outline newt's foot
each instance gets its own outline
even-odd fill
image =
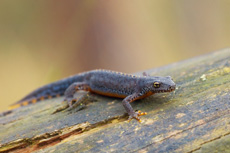
[[[54,111],[52,114],[54,114],[58,112],[66,110],[68,111],[72,111],[73,108],[77,108],[73,110],[78,111],[79,111],[86,108],[87,104],[91,102],[97,101],[97,99],[90,96],[88,95],[90,94],[86,94],[77,98],[69,97],[64,98],[63,102],[64,104],[64,105]]]
[[[77,107],[82,106],[78,109],[86,108],[84,107],[87,106],[88,103],[93,102],[98,100],[92,97],[88,94],[85,94],[81,96],[76,98],[70,97],[72,98],[66,98],[65,101],[67,101],[69,106],[69,110],[73,109],[74,108],[79,108]]]
[[[64,105],[56,109],[52,114],[54,114],[62,111],[67,109],[68,107],[69,109],[69,105],[67,104]]]
[[[130,115],[128,120],[129,122],[133,119],[135,119],[139,122],[141,122],[140,118],[138,117],[141,116],[148,114],[145,112],[137,111],[135,112],[133,113],[135,114]]]
[[[73,108],[73,104],[77,102],[77,99],[75,98],[70,98],[66,99],[66,100],[69,106],[69,108]]]

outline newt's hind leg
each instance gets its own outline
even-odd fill
[[[74,97],[75,92],[79,90],[90,91],[90,87],[87,83],[83,82],[77,82],[72,84],[66,89],[65,94],[64,92],[65,97],[64,101],[67,101],[70,108],[72,108],[73,101],[74,102],[75,102],[78,100],[75,98]]]

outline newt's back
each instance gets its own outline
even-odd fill
[[[86,83],[88,83],[92,91],[100,94],[110,96],[123,98],[133,93],[138,82],[139,77],[132,75],[126,74],[112,71],[102,70],[95,70],[88,74],[90,76],[85,79]]]

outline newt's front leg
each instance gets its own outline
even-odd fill
[[[124,99],[123,99],[122,103],[125,109],[129,115],[129,120],[133,119],[133,118],[140,122],[141,122],[140,118],[138,117],[140,116],[148,114],[145,112],[138,111],[134,111],[131,105],[129,104],[132,102],[140,98],[141,97],[138,93],[134,93],[134,94],[128,96]]]

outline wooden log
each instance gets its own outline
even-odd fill
[[[177,85],[177,89],[172,93],[168,93],[156,94],[150,97],[132,103],[134,108],[149,113],[141,117],[142,123],[135,121],[127,122],[127,114],[121,103],[121,99],[110,98],[97,95],[90,95],[86,106],[80,106],[71,110],[66,109],[61,111],[60,108],[65,105],[62,101],[63,97],[43,101],[39,103],[19,108],[3,114],[0,117],[0,152],[30,152],[34,151],[41,152],[142,152],[230,152],[230,49],[225,49],[220,51],[158,68],[146,71],[149,74],[153,76],[172,76]],[[98,101],[92,102],[92,98]],[[142,72],[136,74],[141,75]]]

